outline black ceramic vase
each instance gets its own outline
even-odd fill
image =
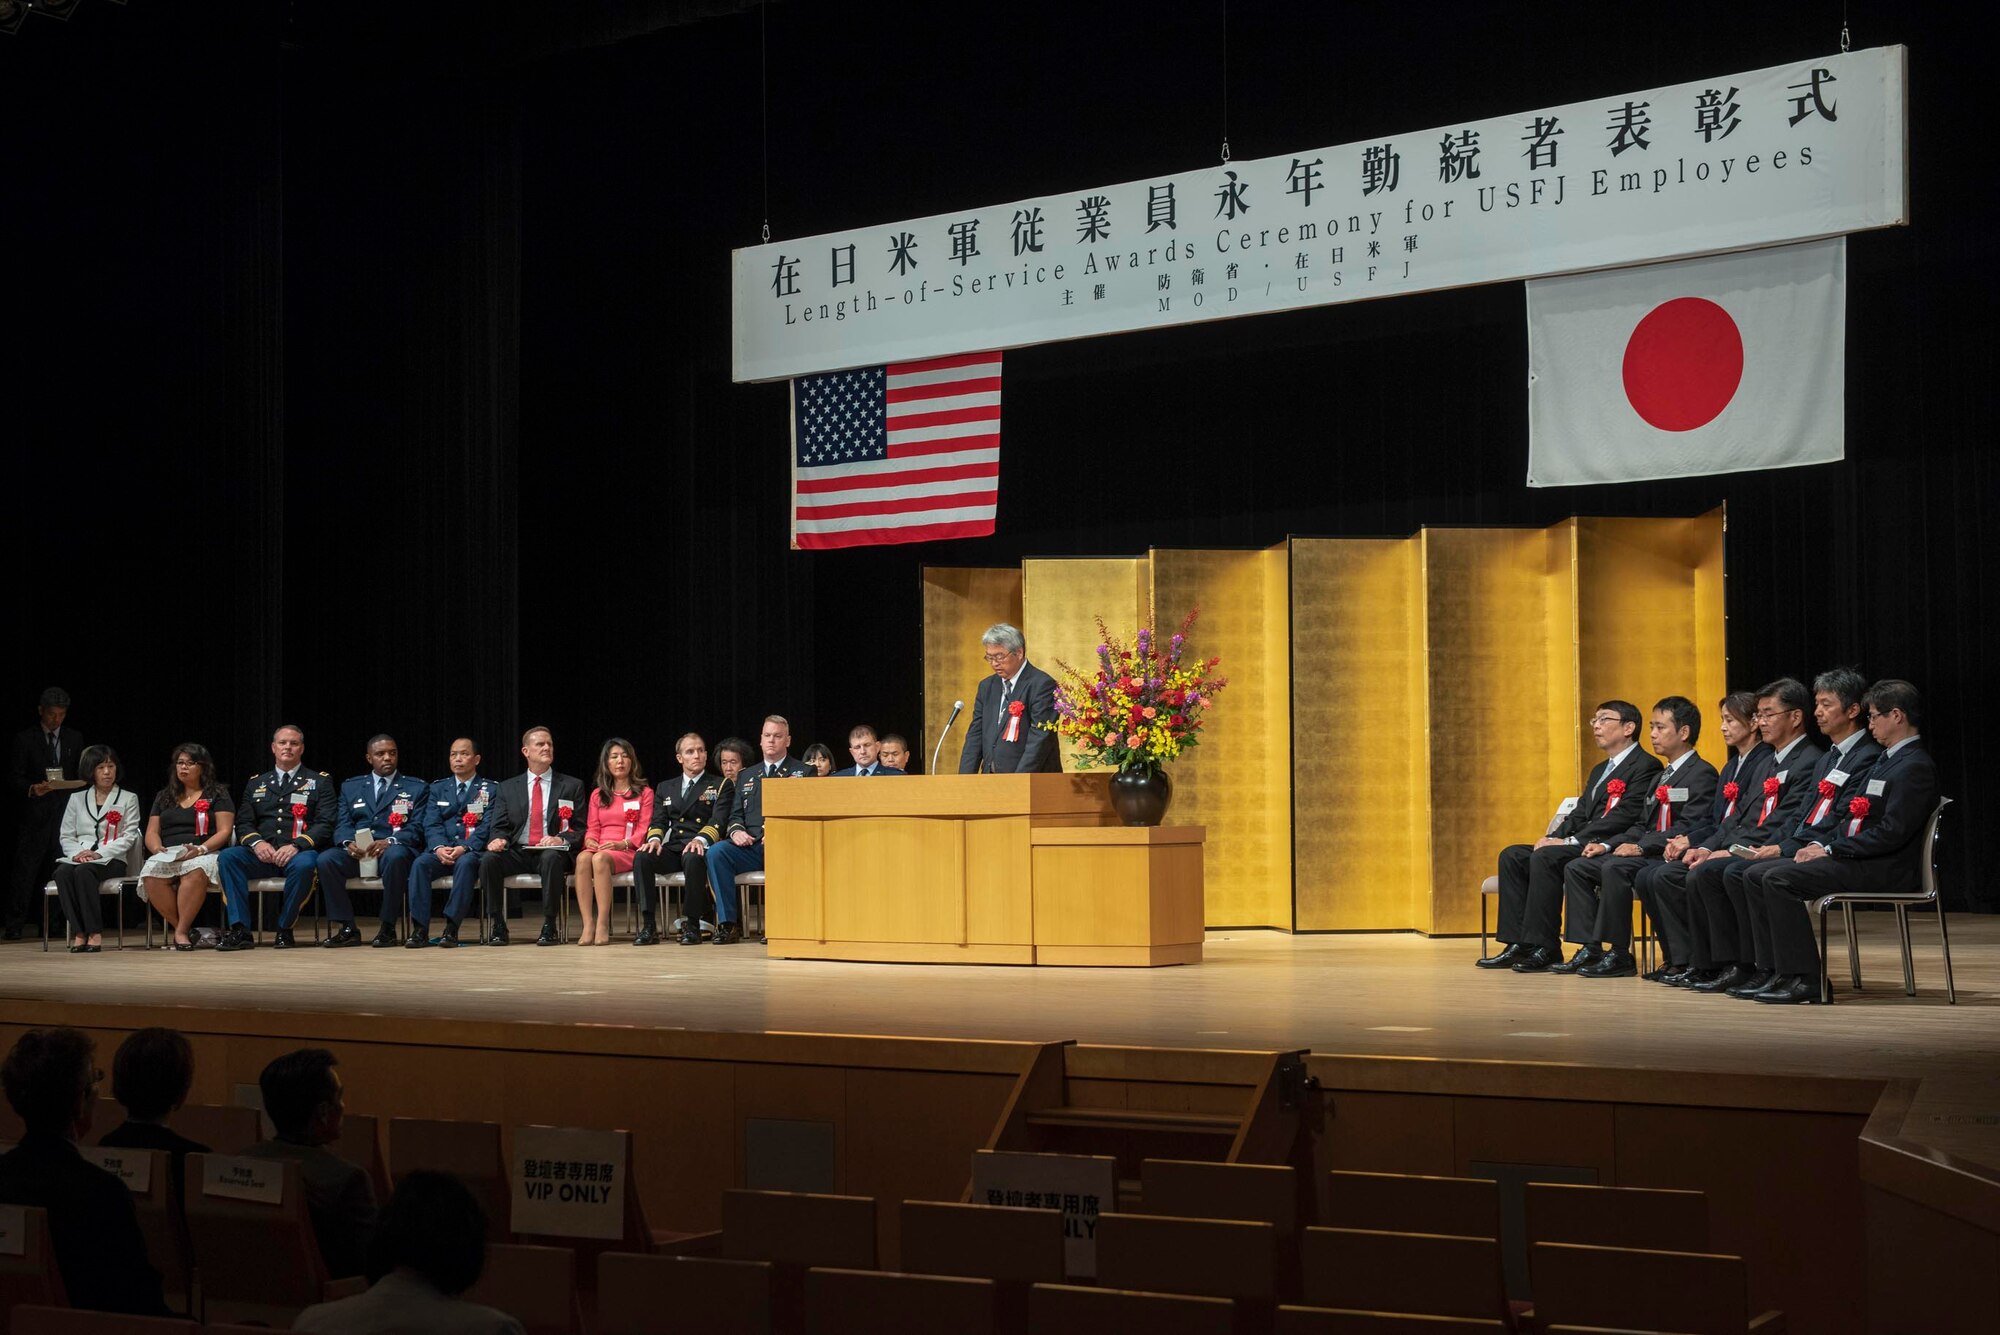
[[[1171,783],[1165,771],[1120,770],[1111,778],[1111,798],[1113,806],[1124,826],[1158,826],[1161,822],[1171,799]]]

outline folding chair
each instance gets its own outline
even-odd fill
[[[117,950],[125,950],[124,898],[126,890],[139,886],[138,877],[110,877],[99,885],[99,897],[112,896],[116,902],[116,926]],[[49,951],[51,938],[51,901],[59,899],[56,883],[51,879],[44,887],[42,898],[42,947],[45,954]],[[72,926],[70,934],[75,934]]]
[[[741,901],[746,935],[763,936],[766,875],[762,869],[738,874],[734,879]],[[749,928],[753,901],[756,907],[756,930],[753,934]]]
[[[1908,910],[1913,907],[1931,906],[1936,912],[1943,958],[1948,1004],[1956,1001],[1945,911],[1940,898],[1935,866],[1935,848],[1940,818],[1953,799],[1941,796],[1926,825],[1921,856],[1919,890],[1903,893],[1840,892],[1808,901],[1817,924],[1821,960],[1820,999],[1825,1005],[1832,1002],[1826,918],[1828,908],[1836,905],[1841,909],[1853,990],[1862,990],[1857,938],[1854,931],[1853,910],[1854,904],[1888,904],[1895,907],[1902,955],[1905,995],[1916,995]]]

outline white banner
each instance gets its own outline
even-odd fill
[[[1906,222],[1905,48],[1891,46],[1490,119],[990,207],[740,249],[733,254],[733,378],[761,380],[1470,285],[1600,269],[1836,235]]]

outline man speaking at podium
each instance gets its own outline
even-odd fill
[[[1062,766],[1057,736],[1042,725],[1055,721],[1055,679],[1026,661],[1024,636],[1016,626],[997,622],[981,635],[985,661],[993,674],[979,685],[959,767],[959,773],[1061,772]]]

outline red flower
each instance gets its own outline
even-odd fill
[[[122,821],[122,812],[114,808],[105,812],[103,816],[104,821],[110,826],[114,835],[117,828]]]
[[[296,801],[290,804],[290,811],[294,818],[303,818],[306,814],[308,810],[307,804],[302,801]]]
[[[1667,804],[1669,799],[1669,788],[1663,784],[1656,788],[1654,796],[1655,802],[1661,804]]]
[[[1763,785],[1763,794],[1767,797],[1774,797],[1778,795],[1782,786],[1781,782],[1775,775],[1765,778]]]
[[[1008,708],[1008,712],[1011,716],[1018,717],[1024,713],[1026,704],[1018,699],[1009,703]]]
[[[1726,800],[1732,802],[1740,796],[1740,786],[1734,781],[1730,781],[1723,786],[1723,794]]]
[[[211,803],[209,799],[203,798],[198,798],[193,805],[193,809],[199,813],[205,813],[211,809]]]
[[[478,826],[480,818],[478,814],[468,810],[462,813],[461,818],[465,830],[468,835]]]
[[[1857,796],[1850,801],[1848,808],[1849,815],[1856,820],[1864,819],[1871,811],[1871,802],[1867,796]]]
[[[1829,779],[1821,779],[1818,784],[1818,791],[1820,798],[1829,799],[1835,796],[1838,790],[1836,785]]]
[[[393,831],[394,830],[399,830],[405,822],[405,818],[404,813],[392,811],[387,819]]]
[[[1623,795],[1626,790],[1626,784],[1624,780],[1615,778],[1606,783],[1606,791],[1608,795],[1615,798]]]

